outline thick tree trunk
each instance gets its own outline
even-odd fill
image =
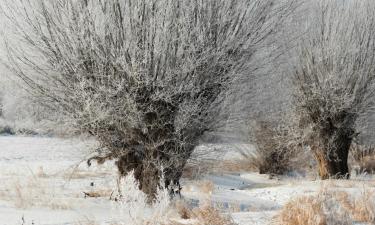
[[[134,177],[139,183],[139,187],[148,197],[150,203],[155,199],[155,195],[160,184],[161,177],[163,177],[165,187],[169,189],[171,196],[180,190],[175,187],[179,188],[179,181],[182,175],[183,170],[187,161],[188,157],[183,154],[177,154],[174,158],[172,154],[164,154],[167,152],[173,153],[172,150],[177,148],[174,143],[169,142],[155,149],[148,149],[144,151],[148,153],[147,155],[140,155],[133,153],[136,151],[133,151],[119,158],[116,163],[121,176],[126,176],[130,171],[134,171]],[[193,151],[189,149],[188,151]]]
[[[129,151],[123,151],[128,153],[120,157],[117,163],[119,171],[122,176],[126,176],[128,172],[134,170],[135,179],[139,182],[139,188],[147,195],[150,202],[154,201],[156,192],[160,185],[160,180],[163,176],[165,187],[169,189],[171,196],[179,192],[179,181],[186,163],[194,149],[197,143],[198,137],[204,132],[199,129],[189,130],[184,130],[177,134],[174,123],[176,114],[178,112],[176,106],[168,102],[160,100],[152,101],[152,90],[146,89],[140,92],[138,101],[150,101],[150,104],[139,104],[146,107],[138,109],[144,112],[144,116],[143,120],[145,124],[145,129],[135,129],[130,136],[134,136],[134,141],[124,141]],[[180,140],[183,135],[183,141]]]
[[[320,152],[315,153],[316,158],[317,158],[319,170],[319,176],[323,179],[337,179],[348,178],[351,176],[350,175],[347,162],[347,153],[345,153],[338,157],[333,158],[331,157],[327,157],[327,156],[324,152],[318,151]]]
[[[140,187],[140,188],[147,196],[150,203],[154,200],[156,196],[157,190],[159,188],[161,173],[160,168],[158,168],[154,165],[151,163],[147,162],[143,162],[143,172],[142,170],[141,175],[138,179]]]
[[[350,177],[348,165],[348,159],[349,151],[352,140],[352,136],[353,132],[345,129],[337,129],[333,132],[322,132],[320,136],[321,141],[319,145],[313,147],[313,151],[318,163],[319,170],[319,174],[322,179],[346,179]]]
[[[148,197],[149,202],[153,201],[158,188],[160,183],[161,172],[160,168],[156,167],[154,163],[150,160],[145,160],[141,158],[137,158],[132,155],[134,154],[129,154],[119,158],[116,163],[121,176],[127,176],[130,171],[134,171],[134,177],[139,183],[139,189],[143,191]]]

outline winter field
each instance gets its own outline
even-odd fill
[[[375,225],[375,0],[0,0],[0,225]]]
[[[227,173],[218,171],[204,175],[198,179],[192,179],[184,178],[182,182],[182,199],[176,198],[181,203],[172,203],[168,206],[159,205],[155,208],[141,204],[137,199],[115,201],[117,194],[117,174],[116,169],[110,162],[103,165],[87,167],[85,160],[95,145],[95,141],[37,137],[1,136],[0,144],[0,224],[9,225],[21,224],[26,225],[52,225],[141,224],[155,224],[153,223],[141,223],[148,218],[153,218],[150,222],[160,220],[158,224],[193,224],[216,225],[210,220],[212,215],[204,214],[183,219],[185,211],[209,205],[213,207],[222,215],[231,217],[234,223],[239,225],[268,224],[279,224],[281,212],[299,213],[302,218],[305,213],[316,213],[315,221],[308,224],[327,224],[323,222],[330,219],[343,220],[335,224],[372,224],[374,215],[374,201],[375,181],[372,177],[363,175],[344,181],[320,181],[313,178],[291,177],[282,177],[271,179],[266,175],[260,175],[256,173],[236,172]],[[307,200],[312,195],[317,202],[321,198],[324,203],[320,206],[319,202],[310,206],[295,202],[287,206],[292,200],[301,199]],[[125,184],[121,186],[124,196],[133,197],[137,193],[130,187]],[[133,218],[126,214],[127,204],[137,211],[128,211],[136,214]],[[134,191],[128,196],[125,192]],[[352,223],[355,221],[363,221],[363,223]],[[183,203],[187,209],[181,209]],[[151,215],[160,210],[159,214]],[[337,200],[332,196],[338,195]],[[217,222],[218,225],[227,223]]]

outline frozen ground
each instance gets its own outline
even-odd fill
[[[37,137],[0,137],[0,225],[51,225],[84,224],[110,224],[117,221],[121,221],[121,207],[118,207],[118,203],[110,199],[112,194],[116,189],[116,171],[113,164],[109,163],[99,166],[87,167],[84,161],[95,146],[95,142],[76,139],[41,138]],[[300,195],[310,195],[316,193],[324,186],[332,185],[331,181],[323,182],[299,178],[269,179],[265,176],[252,173],[246,174],[236,174],[218,174],[208,175],[200,181],[183,180],[183,197],[193,204],[208,200],[225,213],[231,213],[235,221],[241,225],[268,224],[286,202]],[[362,177],[354,181],[344,181],[334,184],[339,188],[344,188],[356,192],[364,184],[374,187],[374,183]],[[84,192],[99,194],[97,198],[85,197]],[[207,188],[204,182],[214,184],[213,188]]]

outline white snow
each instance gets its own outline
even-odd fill
[[[8,137],[0,137],[0,225],[11,225],[15,224],[32,225],[53,225],[84,224],[93,221],[97,224],[108,224],[112,222],[121,221],[124,208],[114,201],[109,199],[109,194],[116,191],[117,171],[112,161],[100,166],[87,167],[85,160],[96,146],[95,141],[91,140],[6,136]],[[182,196],[193,204],[208,200],[221,209],[225,213],[230,213],[238,225],[268,224],[285,203],[298,196],[314,194],[330,182],[315,181],[306,179],[269,179],[268,176],[252,173],[244,174],[211,174],[201,179],[214,182],[214,188],[212,192],[206,193],[199,189],[198,181],[182,180],[183,187]],[[105,197],[95,198],[84,198],[84,192],[101,191],[107,193]],[[359,192],[357,186],[347,185],[343,182],[343,188],[353,192]],[[359,188],[361,183],[371,182],[362,177],[358,183]]]

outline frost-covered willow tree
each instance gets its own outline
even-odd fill
[[[20,5],[8,2],[3,8],[13,31],[7,37],[8,67],[28,85],[28,90],[46,107],[62,113],[72,127],[91,134],[98,139],[102,147],[101,153],[97,158],[99,162],[111,158],[117,159],[117,166],[122,175],[133,169],[142,190],[152,198],[156,190],[162,171],[167,185],[178,183],[185,165],[202,135],[221,122],[222,118],[216,118],[226,94],[232,82],[242,76],[249,75],[258,67],[251,63],[255,55],[262,49],[292,8],[293,1],[259,0],[41,0],[19,0]]]
[[[373,109],[374,104],[375,54],[375,2],[370,0],[353,0],[341,1],[319,0],[310,5],[313,10],[309,22],[310,26],[300,42],[295,73],[293,78],[296,89],[295,101],[302,125],[309,131],[308,142],[318,162],[320,176],[324,179],[332,177],[342,178],[350,176],[347,162],[350,145],[357,134],[356,122],[361,114]]]

